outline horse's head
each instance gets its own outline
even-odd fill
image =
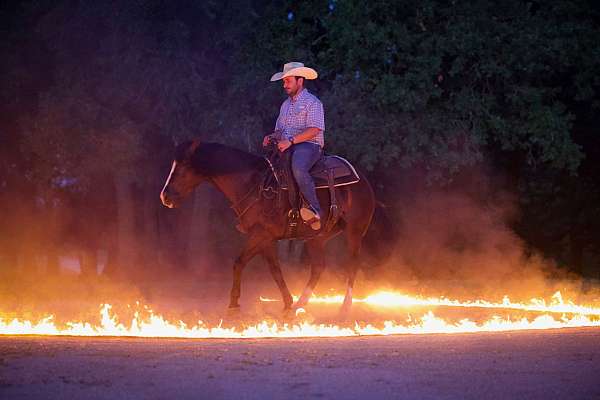
[[[200,144],[198,140],[184,142],[178,145],[176,149],[175,159],[173,161],[170,173],[160,194],[160,198],[164,206],[171,208],[178,207],[181,203],[204,178],[194,165],[194,159]]]

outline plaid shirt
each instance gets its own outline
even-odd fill
[[[318,144],[322,147],[324,146],[324,129],[325,129],[323,105],[320,100],[305,89],[304,89],[293,98],[287,98],[281,106],[280,113],[275,126],[275,131],[279,133],[284,137],[291,138],[305,131],[307,128],[314,127],[319,129],[317,136],[309,141]]]

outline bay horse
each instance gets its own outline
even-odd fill
[[[352,303],[352,291],[358,267],[358,261],[362,241],[372,220],[375,207],[375,198],[372,188],[364,175],[359,173],[360,180],[352,185],[336,187],[336,197],[340,211],[340,217],[335,225],[327,231],[323,228],[315,233],[310,227],[300,224],[297,238],[306,240],[306,248],[311,265],[310,277],[299,299],[295,304],[282,275],[276,247],[277,241],[285,238],[288,212],[285,207],[278,209],[265,197],[260,196],[260,185],[272,170],[267,159],[226,145],[192,140],[177,145],[171,169],[160,195],[163,205],[169,208],[177,207],[199,184],[205,181],[214,185],[227,198],[240,221],[241,226],[248,236],[246,243],[233,265],[233,281],[230,297],[229,310],[238,310],[241,290],[241,274],[247,263],[260,253],[267,263],[271,274],[281,293],[285,310],[302,307],[307,304],[325,266],[324,249],[327,242],[344,231],[351,257],[346,266],[348,276],[345,296],[341,311],[348,312]],[[322,221],[328,221],[330,200],[328,189],[317,189],[317,195],[323,210]]]

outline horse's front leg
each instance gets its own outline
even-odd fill
[[[233,271],[233,282],[230,297],[229,310],[239,310],[239,300],[241,293],[241,277],[243,269],[252,258],[257,254],[262,251],[265,238],[261,235],[254,234],[256,235],[251,235],[240,255],[234,262]]]
[[[293,302],[293,299],[290,293],[283,276],[280,266],[279,260],[277,255],[276,242],[272,242],[264,247],[263,255],[269,267],[270,272],[278,287],[281,293],[284,304],[284,310],[290,310]]]

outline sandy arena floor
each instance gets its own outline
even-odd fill
[[[304,399],[308,398],[357,399],[367,398],[388,399],[600,399],[600,329],[577,329],[500,333],[311,339],[213,340],[47,337],[0,337],[0,399],[58,399],[77,398],[100,399]]]

